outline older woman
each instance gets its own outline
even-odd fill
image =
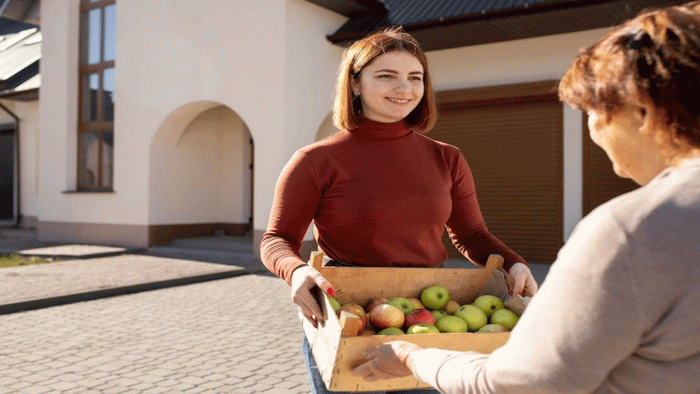
[[[598,43],[581,52],[559,86],[561,100],[588,113],[591,138],[606,151],[618,175],[633,179],[643,187],[605,203],[581,221],[559,254],[544,283],[513,330],[507,343],[489,355],[419,348],[404,342],[395,342],[367,351],[369,361],[355,368],[355,372],[369,380],[412,374],[446,393],[700,393],[700,241],[700,83],[700,1],[684,5],[646,12],[612,31]]]

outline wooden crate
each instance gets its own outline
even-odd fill
[[[469,350],[488,354],[508,341],[509,333],[450,333],[388,336],[355,336],[356,328],[336,316],[327,296],[319,290],[316,295],[327,321],[316,329],[304,319],[303,326],[319,370],[328,389],[334,391],[377,391],[431,387],[412,376],[375,382],[367,382],[351,373],[350,369],[364,362],[363,352],[369,348],[392,340],[402,340],[426,347],[465,351]],[[421,290],[433,284],[440,284],[449,290],[451,297],[462,305],[472,302],[479,294],[494,269],[501,268],[503,263],[501,256],[493,255],[489,258],[486,268],[464,269],[422,268],[386,268],[330,267],[322,266],[323,254],[314,251],[309,262],[331,283],[341,304],[352,302],[365,306],[371,299],[379,297],[389,298],[398,296],[419,298]]]

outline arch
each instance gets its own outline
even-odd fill
[[[170,114],[157,130],[151,142],[149,172],[149,245],[160,245],[169,243],[172,239],[220,234],[239,236],[244,235],[252,229],[253,185],[253,139],[243,119],[229,107],[218,102],[204,101],[184,105]]]
[[[320,125],[317,131],[315,141],[319,141],[339,131],[337,127],[333,123],[332,112],[325,117],[323,121]]]

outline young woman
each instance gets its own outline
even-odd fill
[[[700,393],[700,347],[700,263],[700,107],[700,1],[684,5],[644,13],[608,34],[598,43],[582,51],[560,83],[559,94],[564,102],[588,113],[591,139],[607,153],[618,175],[638,182],[643,187],[605,203],[583,219],[558,255],[541,289],[533,298],[504,346],[489,355],[421,348],[405,342],[393,342],[368,351],[368,361],[355,369],[355,373],[371,380],[412,374],[444,393]]]
[[[341,131],[325,139],[297,151],[281,173],[276,190],[269,223],[261,245],[262,259],[268,269],[290,283],[293,299],[305,317],[315,325],[321,317],[320,309],[309,290],[316,285],[333,296],[332,286],[298,254],[300,246],[311,221],[316,225],[318,246],[330,259],[349,265],[371,267],[439,267],[448,257],[441,238],[446,226],[455,246],[475,264],[484,265],[489,255],[497,252],[505,258],[504,266],[516,281],[516,292],[534,294],[538,286],[524,260],[508,248],[488,231],[478,207],[472,174],[464,158],[457,148],[430,139],[421,134],[431,129],[436,119],[435,100],[425,57],[417,41],[397,28],[374,34],[352,45],[345,51],[339,72],[334,109],[334,122]],[[305,351],[316,393],[325,391],[306,344]]]

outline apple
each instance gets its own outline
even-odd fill
[[[435,325],[441,333],[463,333],[468,331],[468,326],[467,322],[460,318],[452,315],[448,315],[438,320]]]
[[[388,327],[384,329],[383,329],[376,334],[378,335],[401,335],[405,334],[400,328],[396,327]]]
[[[516,313],[506,308],[501,309],[497,310],[491,315],[490,322],[495,324],[499,324],[503,326],[510,331],[513,329],[519,318]]]
[[[424,289],[421,293],[420,299],[423,304],[426,308],[435,310],[438,309],[442,309],[447,303],[450,299],[449,291],[444,287],[440,285],[433,285]]]
[[[479,308],[473,305],[470,304],[459,307],[454,315],[464,320],[468,324],[469,330],[473,332],[478,330],[488,323],[488,318],[484,312]]]
[[[485,325],[477,331],[475,332],[480,333],[493,333],[508,332],[507,328],[499,324],[496,324],[490,323]]]
[[[405,318],[404,325],[407,327],[417,324],[426,324],[435,325],[436,320],[431,312],[424,308],[419,308],[421,309],[416,309],[409,313]]]
[[[340,308],[341,308],[341,304],[333,297],[329,295],[327,295],[328,298],[330,303],[333,308],[333,310],[337,313]]]
[[[369,336],[376,335],[377,333],[376,331],[371,328],[367,327],[365,327],[365,328],[359,331],[358,335],[361,336]]]
[[[398,296],[388,299],[387,304],[392,305],[396,307],[402,311],[406,316],[415,309],[414,305],[408,298]]]
[[[369,320],[369,316],[366,313],[364,309],[359,304],[355,303],[346,303],[341,306],[336,312],[337,316],[340,317],[340,313],[344,311],[350,313],[359,317],[362,319],[362,328],[366,327]]]
[[[381,304],[372,309],[369,315],[369,320],[372,326],[381,330],[390,327],[402,327],[405,319],[405,315],[400,309],[388,304]]]
[[[435,325],[426,323],[419,323],[410,326],[405,333],[410,334],[421,334],[440,333],[439,329]]]
[[[425,307],[418,298],[412,297],[407,299],[412,302],[414,305],[416,310],[417,309],[425,308]]]
[[[498,297],[491,295],[481,295],[474,300],[472,304],[478,307],[489,317],[493,314],[496,310],[504,308],[504,302]]]
[[[446,311],[442,310],[430,310],[431,314],[432,314],[436,321],[443,317],[448,315],[448,313]]]
[[[387,299],[382,297],[377,297],[379,298],[374,298],[370,300],[365,309],[367,312],[371,312],[372,309],[377,306],[381,304],[387,303]]]
[[[453,315],[460,306],[457,302],[453,300],[449,300],[446,305],[441,309],[445,311],[449,314]]]

